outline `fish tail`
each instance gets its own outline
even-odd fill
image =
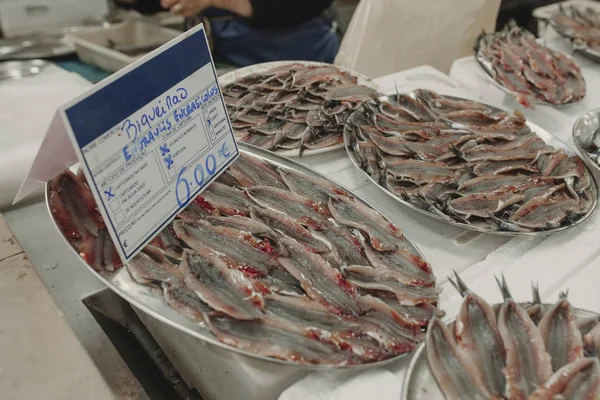
[[[569,290],[568,288],[567,290],[563,292],[564,291],[559,292],[559,299],[566,299],[568,298]]]
[[[532,287],[532,291],[533,303],[536,304],[541,304],[541,298],[539,290],[539,284],[536,282],[532,282],[531,287]]]
[[[470,292],[469,288],[455,270],[453,270],[453,272],[455,277],[455,281],[450,277],[448,277],[448,280],[455,289],[460,293],[462,297],[465,297],[468,292]]]
[[[503,297],[504,300],[512,299],[512,296],[506,282],[504,274],[502,272],[502,280],[500,281],[496,276],[494,277]]]

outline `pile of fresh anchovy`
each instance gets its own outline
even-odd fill
[[[588,7],[582,9],[574,6],[569,7],[560,7],[561,12],[552,16],[549,21],[551,25],[559,34],[571,40],[575,48],[582,49],[588,49],[600,54],[600,13],[593,9]]]
[[[243,77],[222,88],[224,100],[228,110],[236,138],[241,141],[269,150],[298,150],[300,157],[305,150],[316,150],[330,147],[343,143],[343,127],[347,117],[364,101],[377,94],[375,90],[358,84],[356,77],[332,65],[316,66],[306,66],[299,64],[290,64]]]
[[[129,263],[126,268],[135,282],[159,289],[168,304],[179,313],[208,327],[218,339],[230,345],[261,355],[308,364],[351,365],[378,361],[412,351],[424,338],[428,320],[442,312],[436,308],[440,289],[435,287],[435,278],[428,263],[423,260],[397,227],[371,208],[327,180],[289,169],[273,166],[244,152],[241,157],[199,196],[164,230]],[[50,205],[54,216],[64,234],[90,266],[101,272],[118,270],[121,264],[83,176],[64,171],[50,183]]]
[[[347,124],[349,145],[357,164],[378,183],[390,192],[417,207],[446,220],[489,230],[528,232],[552,229],[571,224],[590,210],[597,195],[589,171],[580,158],[548,145],[529,128],[523,115],[517,112],[510,114],[477,102],[441,96],[428,90],[417,90],[411,95],[404,94],[390,97],[389,101],[373,101],[364,103],[362,112],[354,114]]]
[[[580,68],[570,57],[550,49],[537,43],[534,35],[513,23],[508,25],[504,30],[491,34],[482,34],[478,37],[475,47],[477,60],[496,82],[514,94],[523,106],[530,107],[533,103],[538,102],[555,105],[563,105],[577,102],[585,96],[586,86]]]
[[[600,315],[590,316],[573,309],[567,299],[566,293],[562,293],[557,303],[553,305],[541,304],[539,293],[534,286],[534,299],[532,303],[519,304],[512,299],[504,281],[501,286],[505,301],[501,304],[492,306],[468,289],[458,276],[456,282],[452,282],[464,297],[461,309],[455,322],[448,327],[437,318],[431,320],[426,341],[426,350],[429,366],[447,400],[511,399],[536,400],[581,399],[600,400]]]

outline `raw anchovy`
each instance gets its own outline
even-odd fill
[[[177,266],[169,262],[165,259],[157,260],[150,255],[144,252],[140,252],[127,264],[127,268],[130,274],[135,281],[141,284],[147,285],[165,283],[175,283],[181,280],[181,275]]]
[[[332,89],[326,96],[326,100],[334,100],[355,102],[359,102],[369,100],[372,96],[377,94],[376,90],[363,86],[352,85],[354,86],[349,86],[337,88]]]
[[[448,208],[455,213],[471,216],[477,216],[487,218],[490,214],[494,214],[514,204],[521,202],[525,198],[521,194],[509,192],[491,193],[490,194],[476,193],[457,198],[448,202]]]
[[[329,211],[326,207],[298,194],[289,191],[267,186],[256,186],[246,190],[252,200],[258,204],[268,209],[286,214],[290,217],[303,224],[317,230],[324,230],[328,225],[326,218],[330,217]]]
[[[310,176],[306,174],[300,173],[290,170],[277,169],[286,185],[288,186],[291,191],[320,203],[327,204],[331,195],[335,195],[350,196],[347,192],[335,185],[322,178]]]
[[[364,250],[367,257],[374,268],[384,270],[384,273],[394,277],[400,282],[410,285],[414,285],[418,286],[429,285],[436,281],[429,264],[420,257],[404,248],[399,248],[393,252],[383,254],[370,248],[370,246],[364,246]]]
[[[482,371],[484,384],[489,392],[499,397],[503,397],[506,387],[506,381],[503,370],[505,366],[506,352],[503,346],[503,342],[497,327],[496,320],[492,307],[481,298],[472,293],[466,293],[457,319],[454,324],[456,341],[459,347],[464,351],[465,357]]]
[[[182,252],[183,250],[180,243],[176,238],[170,226],[169,226],[164,229],[148,243],[156,247],[166,256],[173,260],[180,261]]]
[[[89,233],[83,238],[78,248],[79,255],[96,271],[100,271],[104,269],[110,272],[117,270],[123,265],[115,247],[106,229],[100,229],[97,236]]]
[[[96,204],[90,189],[74,174],[69,169],[53,178],[49,185],[52,192],[50,196],[50,207],[58,222],[67,238],[83,238],[88,232],[94,235],[98,235],[98,229],[104,227],[103,220],[96,207]]]
[[[278,236],[269,226],[255,219],[238,216],[222,217],[209,216],[204,219],[215,226],[222,226],[232,228],[251,233],[256,236],[268,238],[272,240],[277,240]]]
[[[173,227],[178,237],[206,258],[212,257],[214,252],[222,253],[229,259],[227,263],[252,275],[267,275],[269,266],[277,267],[276,258],[277,254],[267,241],[255,238],[252,234],[227,227],[213,226],[208,222],[200,220],[195,223],[188,223],[181,221],[175,221]]]
[[[227,317],[216,316],[209,318],[208,325],[214,335],[222,342],[253,353],[275,358],[294,361],[306,364],[338,364],[343,362],[342,356],[334,354],[333,349],[327,345],[302,335],[292,333],[268,326],[258,321],[240,321]]]
[[[513,213],[508,220],[525,228],[540,229],[556,228],[566,219],[570,211],[574,210],[577,204],[576,200],[556,200],[541,198],[535,198],[530,201],[522,205],[518,210]]]
[[[526,160],[511,160],[509,161],[487,162],[479,163],[473,168],[473,172],[477,175],[481,176],[486,175],[494,175],[505,174],[508,172],[518,171],[525,172],[538,173],[538,168],[533,162],[529,162]]]
[[[236,319],[245,320],[259,319],[261,315],[261,309],[265,306],[262,296],[254,290],[251,282],[247,280],[241,272],[227,267],[224,263],[215,258],[208,260],[204,258],[199,254],[185,249],[180,267],[183,274],[186,286],[195,292],[201,300],[215,310],[222,312]]]
[[[308,140],[304,145],[307,149],[314,150],[322,149],[331,147],[335,145],[343,143],[343,137],[341,134],[333,132],[334,133],[323,134],[318,137],[314,137]]]
[[[600,356],[600,325],[597,325],[587,333],[584,337],[584,341],[586,348],[586,352],[597,357]]]
[[[323,232],[324,237],[339,254],[343,262],[348,265],[368,265],[369,263],[365,255],[365,250],[364,250],[360,240],[349,232],[345,227],[332,226]]]
[[[407,180],[417,184],[434,183],[446,183],[455,181],[458,177],[456,171],[449,170],[443,163],[436,163],[417,160],[402,160],[392,165],[388,165],[388,172],[398,179]]]
[[[392,223],[384,219],[381,215],[365,205],[350,198],[343,196],[334,196],[329,198],[329,209],[333,217],[337,221],[342,224],[358,229],[366,233],[369,237],[371,245],[378,251],[391,251],[399,247],[397,243],[403,240],[403,233]]]
[[[507,393],[509,399],[523,399],[532,394],[535,389],[545,383],[552,374],[551,356],[546,352],[542,336],[523,308],[509,298],[501,307],[498,319],[498,328],[503,341],[507,356],[505,372],[507,383]]]
[[[351,283],[359,288],[368,290],[389,292],[395,295],[401,305],[413,306],[421,304],[432,304],[438,302],[438,296],[441,291],[439,288],[431,287],[424,287],[408,285],[403,284],[396,280],[388,278],[382,275],[380,270],[371,267],[357,266],[353,266],[345,269]]]
[[[253,209],[251,212],[252,217],[262,221],[271,228],[282,232],[286,235],[295,239],[307,246],[310,251],[317,253],[324,253],[330,250],[326,243],[320,240],[301,224],[290,218],[285,214],[265,209]]]
[[[528,400],[545,400],[566,399],[573,400],[596,399],[600,396],[600,366],[597,360],[590,358],[581,358],[570,363],[555,372],[549,380],[542,386],[532,393]]]
[[[465,356],[463,351],[459,349],[449,328],[439,318],[433,318],[429,325],[425,347],[429,366],[433,373],[440,388],[448,400],[480,400],[499,399],[486,390],[481,373]]]
[[[228,171],[243,187],[249,187],[261,185],[277,187],[282,189],[286,188],[279,175],[266,163],[253,157],[242,153],[237,161],[231,165]]]
[[[194,291],[182,284],[169,284],[163,286],[164,297],[169,306],[179,313],[196,322],[201,323],[205,321],[207,315],[212,315],[216,312],[202,301]]]
[[[552,359],[552,367],[555,372],[567,364],[579,358],[583,357],[583,344],[581,334],[576,325],[572,308],[565,296],[559,300],[553,307],[546,312],[539,324],[539,329],[545,344],[546,348]]]
[[[194,201],[194,203],[204,210],[216,209],[221,213],[230,216],[238,215],[245,216],[249,215],[250,204],[249,200],[245,193],[237,189],[226,186],[217,182],[213,182],[210,186],[199,195]]]
[[[576,180],[573,189],[578,192],[587,189],[591,184],[591,180],[583,161],[577,155],[563,160],[554,169],[549,175],[556,178],[563,178],[574,177]]]
[[[433,316],[433,312],[426,313],[425,316],[421,314],[416,314],[413,310],[422,310],[421,307],[410,306],[399,304],[395,301],[391,300],[385,301],[384,298],[378,298],[367,294],[360,297],[360,301],[364,308],[368,308],[368,311],[378,312],[385,315],[389,319],[393,320],[394,324],[399,324],[403,327],[410,328],[407,330],[396,326],[394,330],[400,330],[402,336],[412,340],[422,340],[424,336],[422,329],[426,328],[429,320]]]
[[[584,336],[597,326],[600,322],[600,317],[596,316],[591,316],[593,317],[589,317],[579,318],[575,321],[577,328],[581,333]]]
[[[491,192],[501,190],[513,190],[511,191],[522,190],[531,187],[538,186],[548,182],[548,180],[534,178],[520,175],[514,176],[501,176],[485,176],[477,177],[462,183],[458,186],[458,191],[465,194],[482,193]]]
[[[353,315],[359,315],[362,311],[360,305],[356,299],[356,289],[346,281],[337,270],[332,267],[320,256],[305,250],[303,246],[291,239],[286,238],[282,241],[288,249],[290,254],[290,258],[279,258],[278,261],[289,273],[299,280],[301,284],[308,296],[338,313]]]

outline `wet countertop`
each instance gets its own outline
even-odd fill
[[[34,400],[39,399],[111,399],[115,398],[97,369],[56,306],[50,294],[2,217],[0,215],[0,322],[0,396],[3,400],[20,399]]]

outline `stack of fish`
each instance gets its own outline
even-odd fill
[[[593,9],[588,7],[581,9],[572,5],[571,7],[561,7],[561,12],[551,17],[549,22],[556,31],[563,36],[569,38],[577,49],[588,49],[600,54],[600,13]]]
[[[331,65],[307,66],[300,64],[290,64],[271,69],[267,71],[243,77],[230,84],[223,87],[223,95],[237,139],[268,150],[298,150],[300,157],[306,149],[315,150],[328,148],[343,143],[343,126],[347,118],[361,103],[377,93],[374,89],[359,85],[356,77]]]
[[[600,166],[600,129],[596,129],[590,136],[586,146],[585,150],[589,157],[593,160]]]
[[[354,114],[347,124],[348,144],[357,164],[388,191],[413,205],[445,220],[493,231],[531,232],[567,226],[591,210],[597,195],[589,172],[581,159],[548,145],[529,128],[523,115],[515,111],[513,115],[477,102],[441,96],[428,90],[418,90],[410,95],[405,94],[391,97],[389,101],[374,101],[363,104],[363,110]]]
[[[511,22],[504,30],[491,34],[481,34],[478,38],[475,46],[476,58],[495,81],[515,95],[521,104],[526,107],[530,107],[533,103],[538,102],[555,105],[563,105],[577,102],[585,96],[586,86],[580,68],[570,57],[550,49],[537,43],[534,35]]]
[[[559,301],[553,305],[542,305],[536,289],[533,303],[519,304],[512,299],[504,281],[501,285],[505,300],[503,304],[492,307],[480,297],[470,291],[457,276],[457,282],[453,282],[464,298],[460,312],[455,322],[448,327],[436,318],[431,321],[426,340],[426,350],[429,366],[447,400],[511,399],[534,400],[569,399],[600,400],[600,316],[582,317],[569,303],[565,294],[561,294]]]
[[[167,303],[178,312],[208,327],[218,339],[225,343],[260,355],[313,364],[349,365],[379,361],[411,351],[423,340],[429,319],[441,313],[436,307],[439,291],[430,267],[404,238],[400,229],[369,207],[329,181],[293,170],[276,167],[248,154],[243,155],[183,211],[172,224],[126,266],[134,281],[161,290]],[[86,261],[96,269],[113,271],[119,267],[113,245],[101,224],[86,183],[68,171],[51,181],[51,208],[64,233]]]

